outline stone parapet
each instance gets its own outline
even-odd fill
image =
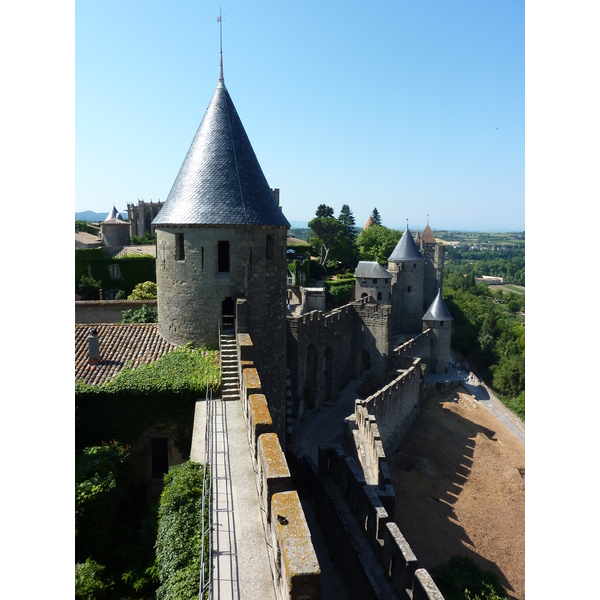
[[[113,300],[79,301],[75,301],[75,322],[79,324],[106,323],[116,323],[122,320],[122,312],[126,310],[140,310],[144,304],[149,308],[153,308],[157,306],[157,299],[148,299],[146,300]]]
[[[417,569],[413,579],[412,596],[413,600],[444,600],[443,596],[428,572],[424,569]]]
[[[270,515],[269,508],[272,496],[276,493],[293,489],[290,471],[276,433],[264,433],[258,439],[258,449],[257,453],[258,463],[258,473],[260,496],[259,500],[263,510],[263,517],[270,521]]]
[[[251,394],[248,399],[249,412],[248,410],[249,419],[247,429],[249,442],[252,454],[253,462],[256,470],[258,466],[258,439],[262,434],[274,432],[273,422],[267,404],[266,397],[262,394]]]
[[[296,490],[274,494],[271,501],[271,536],[273,551],[271,555],[275,560],[274,570],[275,576],[274,586],[277,599],[303,600],[310,599],[319,600],[321,596],[321,575],[320,566],[313,546],[309,528]]]

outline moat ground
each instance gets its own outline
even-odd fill
[[[418,558],[419,565],[428,569],[446,562],[454,555],[470,556],[483,568],[496,573],[512,598],[520,600],[524,598],[525,473],[524,446],[481,404],[461,387],[456,392],[435,396],[421,403],[420,412],[397,452],[387,458],[396,494],[396,522]],[[354,401],[365,381],[364,377],[348,384],[335,403],[325,405],[301,418],[294,426],[294,447],[301,453],[311,455],[316,462],[318,446],[339,442],[349,452],[344,436],[343,419],[354,411]],[[340,585],[332,582],[330,586],[334,589]]]
[[[387,458],[396,494],[396,522],[418,558],[419,566],[429,569],[444,563],[454,555],[469,556],[482,568],[496,572],[511,598],[524,599],[525,576],[525,447],[479,403],[461,387],[456,392],[435,396],[421,403],[420,413],[396,453]]]

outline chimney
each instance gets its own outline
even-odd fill
[[[95,329],[93,327],[89,329],[88,345],[89,349],[89,357],[88,364],[93,365],[98,364],[100,359],[99,354],[99,342],[98,335]]]

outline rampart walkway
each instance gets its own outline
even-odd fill
[[[213,598],[221,600],[235,600],[251,598],[275,599],[253,470],[241,405],[239,401],[224,402],[218,397],[214,402],[211,422],[213,441],[212,461],[213,467],[213,546],[212,550],[213,570]],[[204,445],[207,409],[206,401],[197,401],[196,406],[190,460],[204,463]]]

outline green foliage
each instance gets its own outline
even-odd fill
[[[325,216],[312,219],[308,224],[316,236],[310,240],[317,248],[320,248],[320,265],[325,266],[329,257],[329,253],[338,236],[343,230],[342,224],[332,216]]]
[[[151,245],[155,244],[156,239],[154,234],[152,234],[148,231],[146,231],[143,236],[136,236],[134,235],[130,236],[130,241],[132,245]]]
[[[320,204],[322,205],[319,205],[315,213],[317,218],[321,218],[332,217],[334,216],[334,212],[333,208],[328,206],[324,204]],[[310,222],[309,225],[310,227]]]
[[[100,446],[87,447],[76,453],[75,466],[76,483],[75,496],[76,556],[80,559],[91,555],[105,563],[110,556],[111,549],[115,541],[116,532],[120,526],[119,505],[122,500],[122,491],[117,484],[123,478],[124,466],[129,458],[129,449],[119,443],[114,441]]]
[[[172,424],[181,443],[175,442],[185,456],[189,451],[189,441],[184,432],[193,419],[195,399],[205,396],[207,387],[212,384],[216,390],[220,384],[220,372],[218,360],[218,350],[196,349],[176,349],[150,364],[142,365],[135,369],[126,366],[110,381],[99,386],[89,385],[79,382],[75,385],[77,418],[76,423],[76,442],[78,448],[98,444],[103,440],[117,439],[130,444],[147,428],[156,423]]]
[[[75,220],[75,228],[80,232],[86,232],[97,236],[99,235],[99,231],[98,227],[92,226],[91,222],[86,221],[82,220]]]
[[[204,466],[197,463],[187,462],[170,469],[164,478],[165,486],[161,496],[158,514],[158,532],[156,544],[156,554],[160,584],[156,596],[158,600],[180,600],[197,598],[202,554],[202,534],[204,522],[209,522],[210,518],[207,506],[202,514],[202,485]],[[208,574],[208,559],[210,552],[208,545],[208,533],[205,538],[205,555],[206,571]]]
[[[114,586],[114,582],[110,581],[104,574],[105,566],[100,564],[88,557],[83,563],[76,563],[75,568],[75,600],[109,600],[113,598],[112,594]]]
[[[310,260],[309,268],[310,272],[310,276],[311,280],[324,279],[322,278],[327,277],[327,270],[321,265],[319,261],[314,260]]]
[[[121,323],[158,323],[158,316],[157,307],[152,307],[148,308],[145,304],[138,310],[130,309],[122,311],[122,316]]]
[[[150,281],[146,281],[136,285],[131,293],[129,294],[128,299],[130,300],[157,299],[157,286],[155,282]]]
[[[88,275],[88,268],[94,279],[101,282],[100,286],[106,294],[123,290],[125,294],[130,294],[136,284],[146,281],[156,281],[156,259],[150,255],[134,255],[117,258],[111,257],[104,247],[90,249],[79,249],[75,251],[75,279],[76,291],[79,291],[79,284],[82,275]],[[120,279],[112,279],[109,268],[110,265],[119,265],[121,275]]]
[[[116,295],[115,298],[115,300],[123,300],[127,299],[127,296],[124,290],[119,290]]]
[[[446,563],[430,570],[431,575],[446,600],[484,600],[508,600],[504,590],[498,578],[493,572],[482,569],[471,558],[462,556],[454,556]],[[471,594],[475,594],[474,598]]]
[[[382,224],[381,217],[377,209],[378,208],[374,208],[370,216],[373,225],[377,225],[381,226]]]
[[[308,241],[310,234],[310,228],[293,228],[293,227],[288,230],[288,237],[292,237],[301,240]]]
[[[349,279],[327,280],[324,284],[326,295],[326,302],[330,308],[334,308],[348,304],[352,300],[355,284],[354,278]]]
[[[401,232],[381,225],[373,225],[368,228],[359,234],[356,242],[360,260],[365,261],[376,261],[387,267],[388,259],[401,237]]]
[[[102,287],[102,282],[98,280],[88,276],[82,275],[80,279],[78,289],[81,296],[83,300],[100,300],[100,294],[99,292]]]

